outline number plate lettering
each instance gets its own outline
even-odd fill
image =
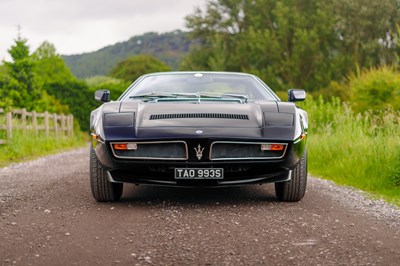
[[[223,179],[224,173],[224,169],[222,168],[175,168],[175,179]]]

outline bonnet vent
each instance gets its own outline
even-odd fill
[[[245,120],[249,120],[248,115],[242,114],[233,114],[213,113],[181,113],[177,114],[158,114],[150,115],[150,120],[169,119],[174,119],[195,118],[204,118],[223,119],[232,119]]]

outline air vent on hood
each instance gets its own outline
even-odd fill
[[[242,114],[234,114],[214,113],[181,113],[177,114],[158,114],[150,115],[150,120],[167,119],[174,119],[195,118],[205,118],[224,119],[232,119],[245,120],[249,120],[248,115]]]

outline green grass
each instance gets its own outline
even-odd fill
[[[352,186],[364,190],[395,204],[400,205],[400,112],[389,109],[373,113],[369,112],[356,114],[345,104],[336,99],[325,103],[322,98],[318,100],[309,99],[301,105],[308,111],[310,123],[308,149],[309,161],[308,159],[310,173],[331,180],[339,184]]]
[[[7,144],[0,145],[0,167],[3,167],[12,163],[29,160],[45,155],[53,154],[70,149],[84,146],[89,140],[86,134],[79,132],[75,132],[73,136],[69,137],[64,136],[57,138],[53,136],[47,137],[42,134],[40,135],[36,135],[32,132],[27,132],[23,133],[19,131],[14,131],[12,140],[7,142]]]

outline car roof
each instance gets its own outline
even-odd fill
[[[164,72],[156,72],[143,75],[142,77],[160,75],[171,75],[190,74],[215,74],[224,75],[249,76],[255,77],[254,75],[242,72],[238,72],[220,71],[166,71]]]

